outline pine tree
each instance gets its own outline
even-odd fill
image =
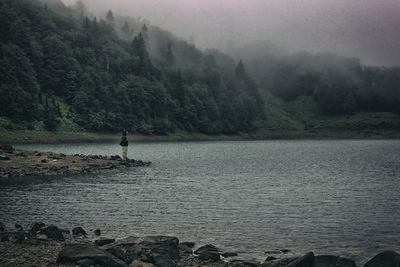
[[[106,18],[108,22],[113,23],[114,22],[114,18],[113,14],[111,10],[110,9],[107,13]]]

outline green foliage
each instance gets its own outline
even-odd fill
[[[154,134],[163,135],[179,130],[211,134],[247,132],[255,130],[254,121],[264,117],[263,103],[256,86],[245,69],[243,63],[241,73],[235,76],[233,59],[227,66],[220,67],[213,55],[205,55],[195,47],[157,28],[145,25],[137,25],[136,21],[116,16],[109,10],[105,19],[89,18],[82,2],[78,1],[74,9],[65,7],[61,2],[46,1],[46,6],[35,0],[3,0],[0,6],[0,26],[2,55],[0,59],[1,85],[0,89],[1,97],[0,117],[29,122],[34,129],[39,121],[49,131],[59,131],[84,129],[96,131],[115,131],[122,128],[148,135]],[[131,35],[134,27],[142,30],[135,36]],[[122,39],[119,39],[114,27],[119,31]]]

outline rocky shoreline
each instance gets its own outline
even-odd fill
[[[68,174],[84,173],[97,172],[103,170],[108,170],[122,168],[146,166],[150,165],[152,163],[132,159],[124,160],[118,155],[112,156],[90,155],[67,155],[60,153],[18,150],[9,145],[0,145],[0,178],[10,177],[33,176],[46,176]]]
[[[217,267],[343,267],[357,267],[353,260],[332,255],[316,255],[312,252],[296,257],[287,257],[282,253],[280,257],[274,256],[267,256],[263,262],[241,259],[237,253],[231,252],[223,252],[218,248],[210,244],[198,247],[194,242],[180,242],[178,238],[171,236],[147,236],[143,237],[131,236],[124,239],[116,240],[112,238],[101,237],[101,230],[97,229],[88,234],[82,227],[75,227],[72,231],[52,225],[47,226],[40,222],[34,222],[28,231],[24,231],[21,225],[16,224],[15,229],[9,230],[0,222],[0,266],[83,266],[148,267],[173,267],[194,266]],[[400,266],[400,255],[393,251],[386,251],[377,255],[367,262],[363,267],[393,267]],[[89,234],[95,238],[88,238]]]

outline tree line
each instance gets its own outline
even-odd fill
[[[87,130],[100,131],[116,131],[123,128],[144,134],[166,134],[179,130],[209,134],[232,134],[257,130],[257,121],[265,119],[264,104],[256,85],[247,72],[242,61],[236,64],[233,60],[228,68],[220,66],[214,56],[200,51],[193,45],[178,39],[160,29],[143,25],[134,32],[129,19],[117,27],[117,17],[110,10],[103,20],[86,13],[83,4],[79,2],[72,8],[64,6],[61,2],[56,0],[44,3],[34,0],[2,0],[0,4],[0,40],[1,50],[0,67],[1,85],[0,116],[16,121],[34,121],[43,122],[47,130],[55,130],[63,114],[60,109],[60,104],[67,106],[69,119]]]

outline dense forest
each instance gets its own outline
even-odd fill
[[[142,134],[169,134],[178,130],[208,134],[231,134],[255,132],[269,121],[270,117],[266,108],[269,104],[264,94],[270,93],[275,97],[289,103],[303,96],[309,97],[317,108],[316,114],[329,117],[354,114],[361,111],[374,112],[380,111],[400,113],[400,67],[370,67],[361,65],[359,60],[346,58],[330,54],[284,53],[275,47],[261,45],[228,51],[232,56],[213,50],[201,51],[192,44],[176,37],[170,33],[139,19],[118,16],[110,10],[101,19],[89,14],[81,0],[74,7],[66,7],[60,0],[1,0],[0,5],[0,44],[1,48],[0,69],[0,129],[12,129],[15,121],[27,129],[43,128],[52,131],[59,129],[99,131],[118,131],[124,128]]]
[[[236,64],[232,60],[229,72],[221,69],[212,55],[206,55],[189,43],[176,39],[170,34],[155,27],[149,27],[144,24],[139,27],[136,22],[115,18],[111,10],[103,20],[86,14],[84,5],[80,2],[73,8],[66,7],[59,1],[40,2],[32,0],[5,0],[0,2],[0,15],[1,57],[0,67],[1,85],[0,116],[16,121],[41,122],[47,130],[55,130],[63,117],[88,130],[116,131],[123,128],[144,134],[167,134],[178,129],[190,132],[199,132],[207,134],[230,134],[253,131],[257,121],[264,119],[263,103],[256,85],[247,73],[242,62]],[[30,123],[31,127],[38,123]]]
[[[248,69],[259,83],[260,88],[271,92],[276,96],[288,102],[295,100],[301,96],[310,96],[318,107],[321,114],[328,116],[334,116],[359,112],[391,112],[400,113],[400,67],[384,67],[362,66],[359,59],[342,57],[328,53],[313,54],[306,52],[288,53],[271,44],[261,44],[233,50],[232,53],[248,61]]]

